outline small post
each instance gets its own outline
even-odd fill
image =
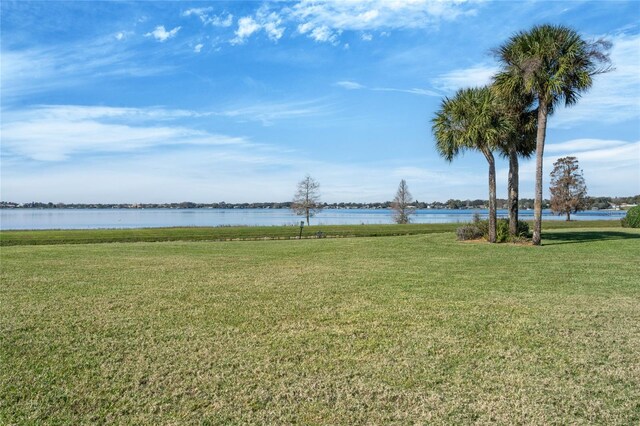
[[[302,235],[302,233],[304,225],[304,221],[301,221],[300,224],[300,228],[299,239],[301,239]]]

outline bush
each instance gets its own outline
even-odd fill
[[[640,228],[640,206],[635,206],[627,211],[626,217],[621,220],[623,227],[636,228]]]
[[[509,221],[505,219],[498,219],[496,225],[496,242],[500,243],[508,241],[509,237]],[[488,232],[487,235],[488,238]]]
[[[531,234],[530,228],[528,223],[524,221],[518,221],[517,228],[516,236],[521,237],[528,238]]]
[[[509,223],[508,219],[498,219],[496,225],[496,242],[521,242],[530,237],[530,231],[528,223],[523,221],[518,221],[517,231],[515,236],[512,237],[509,233]],[[474,215],[472,224],[458,228],[457,232],[458,240],[465,240],[483,238],[488,239],[489,229],[489,220],[482,220],[478,215]]]
[[[475,240],[483,237],[483,233],[477,226],[473,225],[466,225],[461,227],[457,228],[457,237],[459,241]]]

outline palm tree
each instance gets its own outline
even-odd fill
[[[608,52],[611,46],[609,42],[601,40],[590,42],[584,41],[575,30],[564,26],[540,25],[528,31],[515,34],[502,46],[495,51],[502,65],[502,69],[495,79],[496,83],[510,92],[515,92],[520,88],[534,96],[537,102],[536,157],[536,178],[534,212],[534,226],[533,243],[540,246],[541,240],[543,158],[548,114],[553,113],[553,108],[563,101],[566,107],[575,104],[583,92],[592,86],[592,76],[610,70]]]
[[[489,166],[489,242],[496,243],[496,183],[495,160],[493,152],[499,145],[506,123],[496,107],[493,94],[488,87],[478,88],[462,89],[457,92],[453,98],[445,98],[433,121],[432,129],[436,142],[436,148],[440,155],[448,161],[452,161],[460,152],[470,149],[480,151],[485,157]]]
[[[521,91],[510,92],[494,83],[491,87],[494,94],[499,112],[508,120],[509,125],[505,127],[506,132],[501,141],[499,148],[500,155],[509,159],[508,191],[509,231],[511,236],[516,236],[518,227],[519,181],[519,157],[530,158],[535,151],[536,145],[536,121],[537,111],[533,109],[533,97]]]

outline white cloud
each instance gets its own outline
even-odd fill
[[[284,34],[285,28],[281,26],[282,20],[276,14],[272,14],[272,18],[270,20],[263,24],[263,28],[267,34],[270,40],[275,41],[279,40]]]
[[[369,41],[373,39],[372,31],[378,31],[383,36],[388,35],[390,29],[423,28],[433,26],[443,20],[452,20],[461,15],[475,13],[466,0],[443,1],[421,0],[367,0],[333,1],[304,0],[294,4],[281,7],[277,13],[269,10],[275,7],[273,4],[261,6],[254,16],[246,16],[239,20],[235,38],[232,39],[232,44],[241,44],[250,36],[263,28],[273,41],[280,39],[285,30],[285,23],[294,24],[299,34],[303,34],[317,42],[340,45],[339,38],[344,31],[366,31],[361,36],[362,40]],[[195,9],[200,16],[208,12],[208,10]]]
[[[314,25],[310,23],[304,23],[298,25],[297,29],[300,34],[305,34],[311,30],[313,29]]]
[[[121,31],[115,34],[115,38],[118,40],[120,40],[124,39],[125,35],[125,33]]]
[[[68,105],[36,105],[27,110],[21,110],[14,112],[5,112],[3,118],[3,123],[7,123],[19,121],[27,121],[43,119],[47,120],[76,121],[100,119],[121,120],[129,120],[139,122],[154,120],[172,120],[187,117],[197,117],[209,115],[212,113],[198,113],[190,110],[170,109],[166,109],[157,107],[143,108],[131,108],[100,106]]]
[[[205,145],[238,144],[246,143],[245,139],[213,134],[178,126],[154,125],[140,125],[144,119],[154,121],[170,118],[175,118],[187,115],[187,111],[169,111],[157,109],[146,110],[142,109],[74,106],[41,106],[41,107],[5,114],[2,123],[2,153],[40,161],[64,161],[77,154],[116,153],[133,151],[167,145]]]
[[[549,154],[560,153],[560,154],[567,153],[575,153],[594,150],[609,149],[626,145],[627,143],[623,141],[617,140],[587,139],[574,139],[566,142],[545,144],[545,153],[551,153]]]
[[[271,41],[277,42],[283,35],[285,31],[283,24],[283,20],[279,14],[275,12],[270,12],[264,5],[256,12],[255,17],[247,16],[243,17],[238,20],[238,27],[235,33],[235,37],[230,41],[233,45],[242,44],[251,36],[259,31],[263,30]]]
[[[337,44],[337,40],[339,35],[342,31],[334,32],[327,25],[316,26],[310,22],[298,25],[297,29],[300,34],[306,34],[317,42],[329,42],[333,44]]]
[[[96,80],[104,84],[105,77],[118,76],[148,76],[167,72],[173,69],[173,65],[159,65],[150,63],[149,58],[145,57],[146,63],[142,63],[137,52],[126,43],[114,43],[111,37],[66,45],[61,44],[51,48],[35,48],[20,50],[3,50],[0,65],[0,76],[2,88],[2,101],[5,106],[16,99],[43,92],[86,84],[94,84]]]
[[[313,39],[318,42],[329,42],[333,44],[337,44],[337,39],[342,30],[335,32],[331,30],[328,26],[322,25],[323,26],[314,27],[310,32],[309,36]]]
[[[231,40],[232,44],[241,44],[250,36],[261,28],[260,24],[258,24],[252,17],[243,17],[238,20],[238,27],[235,33],[236,37]]]
[[[204,45],[201,43],[200,43],[194,46],[194,52],[196,53],[200,53],[202,48],[203,48]]]
[[[342,31],[380,31],[403,28],[423,28],[432,26],[443,20],[452,20],[461,15],[474,13],[465,0],[447,1],[415,0],[408,1],[402,0],[377,0],[333,1],[302,0],[287,10],[289,19],[298,22],[298,31],[302,34],[307,34],[316,41],[321,41],[337,44],[337,38]],[[367,40],[369,36],[365,34],[362,39]]]
[[[212,113],[215,115],[229,117],[244,121],[257,121],[266,126],[272,125],[277,120],[297,119],[302,117],[323,116],[331,114],[331,109],[326,105],[317,100],[309,101],[254,103],[250,106],[246,107],[230,108],[224,111]]]
[[[432,84],[439,89],[448,92],[454,92],[460,88],[471,87],[480,87],[491,83],[492,78],[498,70],[498,67],[494,65],[480,64],[468,68],[452,70],[433,79]]]
[[[182,15],[186,17],[192,16],[197,16],[201,21],[205,25],[210,25],[216,27],[230,27],[233,23],[233,14],[219,15],[212,15],[208,13],[214,9],[211,7],[205,7],[203,8],[192,8],[184,11]]]
[[[420,88],[400,89],[394,88],[377,87],[369,89],[375,91],[381,91],[396,92],[412,94],[424,96],[433,96],[438,97],[442,96],[442,94],[432,90]]]
[[[361,89],[373,91],[388,92],[396,92],[412,94],[426,96],[434,96],[438,97],[442,94],[432,90],[420,88],[415,88],[405,89],[382,87],[368,87],[356,82],[350,81],[340,81],[334,84],[348,90],[359,90]]]
[[[340,81],[336,83],[336,85],[346,89],[350,90],[364,89],[367,88],[359,83],[351,81]]]
[[[204,7],[200,8],[191,8],[183,12],[182,15],[183,16],[187,17],[193,15],[200,17],[202,19],[203,16],[207,16],[209,12],[213,11],[213,7]]]
[[[169,39],[173,37],[178,33],[181,28],[180,26],[176,27],[169,31],[165,30],[164,26],[159,25],[151,32],[145,34],[146,37],[151,37],[151,36],[160,42],[164,42]]]

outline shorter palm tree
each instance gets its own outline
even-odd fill
[[[516,236],[518,227],[519,181],[519,157],[530,158],[536,150],[536,126],[537,110],[533,108],[534,98],[522,90],[512,91],[495,83],[491,87],[499,112],[509,124],[503,128],[506,132],[502,137],[499,148],[500,155],[509,160],[508,190],[509,232],[511,236]]]
[[[432,129],[436,142],[436,148],[440,155],[450,162],[460,153],[466,150],[478,150],[485,156],[489,166],[489,242],[496,243],[496,178],[494,150],[500,148],[500,143],[508,129],[509,124],[504,115],[500,114],[495,98],[488,87],[463,89],[459,90],[453,98],[445,98],[433,121]]]

